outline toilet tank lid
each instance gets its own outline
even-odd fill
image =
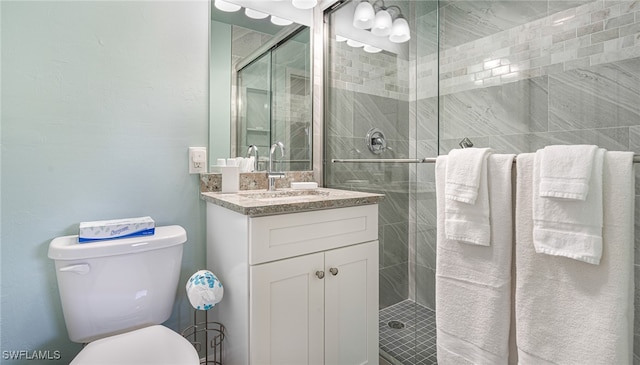
[[[49,258],[55,260],[72,260],[93,258],[127,254],[154,250],[168,247],[184,243],[187,239],[186,231],[180,225],[173,225],[171,226],[155,227],[155,234],[152,235],[101,241],[96,241],[88,243],[78,243],[78,236],[74,235],[58,237],[52,240],[49,246],[48,253]]]

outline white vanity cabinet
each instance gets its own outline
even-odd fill
[[[378,247],[376,241],[254,266],[250,267],[250,351],[252,364],[372,364],[371,357],[377,357],[377,315],[373,315],[377,308],[377,287]]]
[[[222,322],[228,330],[224,342],[224,363],[231,365],[252,364],[293,365],[316,364],[378,364],[378,217],[376,204],[255,217],[244,215],[210,203],[207,207],[207,269],[215,273],[224,285],[224,299],[213,309],[213,320]]]

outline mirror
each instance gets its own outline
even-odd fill
[[[309,27],[300,27],[272,48],[259,55],[248,64],[237,71],[238,98],[236,120],[237,142],[236,155],[245,156],[250,145],[254,145],[261,151],[259,167],[263,171],[268,157],[267,152],[272,144],[279,141],[285,143],[285,157],[274,162],[277,171],[298,171],[311,170],[311,92],[309,54]]]
[[[275,161],[277,171],[303,171],[312,170],[312,137],[311,48],[309,27],[298,24],[279,26],[272,23],[269,19],[249,19],[244,13],[245,8],[233,13],[219,11],[212,3],[211,12],[210,91],[209,165],[213,165],[218,158],[241,156],[246,158],[248,146],[252,144],[258,146],[260,158],[259,170],[264,171],[267,165],[270,145],[278,141],[282,141],[287,149],[284,157]],[[285,19],[294,17],[278,11],[277,16]],[[281,5],[289,2],[276,2]]]

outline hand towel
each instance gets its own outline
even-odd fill
[[[519,365],[564,364],[632,364],[633,290],[633,266],[634,178],[632,168],[632,153],[622,152],[606,152],[603,167],[604,202],[603,253],[599,266],[561,257],[536,254],[533,244],[533,194],[538,194],[533,188],[534,154],[520,154],[517,160],[517,170],[515,222],[516,243],[515,248],[516,283],[515,294],[516,330]]]
[[[467,148],[463,149],[454,149],[449,152],[449,160],[446,171],[446,187],[445,194],[447,199],[461,202],[469,204],[475,204],[481,179],[483,166],[486,162],[486,156],[490,153],[490,149],[486,148]]]
[[[514,155],[493,155],[488,156],[487,169],[489,194],[491,241],[489,246],[470,245],[447,239],[444,233],[445,183],[447,156],[438,157],[436,163],[437,229],[436,303],[437,351],[438,365],[482,364],[493,365],[507,364],[509,348],[509,335],[511,312],[511,271],[512,241],[512,200],[511,173]]]
[[[563,256],[593,264],[599,264],[602,252],[603,200],[602,196],[603,186],[602,180],[603,162],[605,150],[599,148],[594,159],[587,198],[583,201],[541,197],[537,194],[533,194],[533,210],[534,228],[533,239],[536,252],[550,255]],[[533,191],[536,192],[541,184],[544,155],[540,149],[535,156],[533,175]]]
[[[445,223],[444,230],[447,239],[460,241],[471,244],[486,246],[490,244],[490,232],[489,217],[490,213],[487,171],[487,165],[488,149],[468,149],[463,150],[471,153],[462,154],[456,153],[457,157],[453,159],[450,154],[446,164],[445,201]],[[469,194],[452,195],[450,191],[457,190],[463,185],[452,181],[451,176],[461,175],[463,169],[469,169],[467,179],[477,185],[474,189],[475,196],[472,204],[465,201]],[[468,161],[475,160],[474,165],[469,167]],[[466,199],[457,199],[462,197]]]
[[[540,182],[539,193],[540,197],[552,197],[577,200],[585,200],[587,197],[594,161],[598,147],[594,145],[554,145],[547,146],[541,151]]]

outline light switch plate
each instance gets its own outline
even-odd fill
[[[207,159],[207,152],[206,147],[189,147],[189,174],[193,174],[206,173]]]

